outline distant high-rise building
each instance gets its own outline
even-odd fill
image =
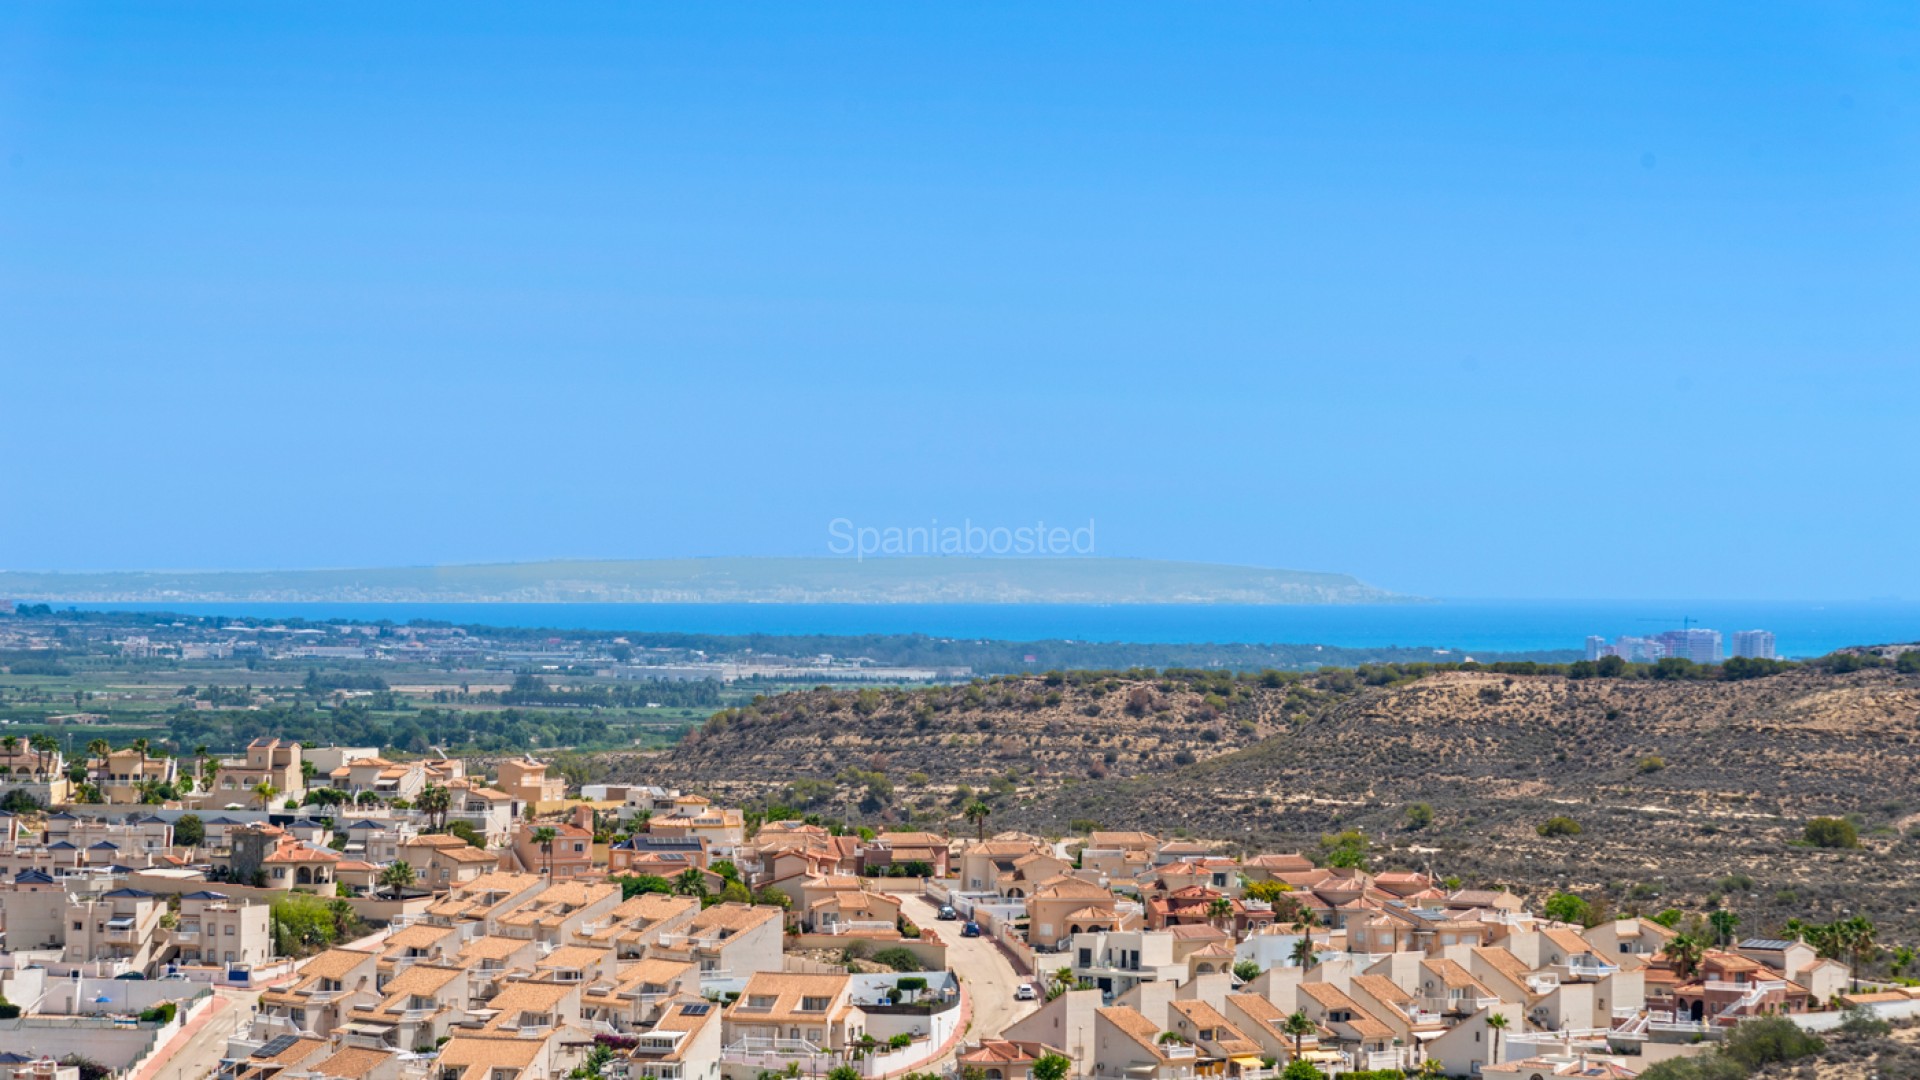
[[[1610,655],[1608,643],[1603,636],[1595,635],[1590,635],[1586,638],[1585,659],[1589,661],[1597,660],[1606,655]]]
[[[1736,631],[1733,635],[1732,655],[1736,657],[1744,657],[1760,659],[1776,659],[1776,647],[1775,636],[1772,632],[1764,630]]]
[[[1665,655],[1659,642],[1654,639],[1622,635],[1609,645],[1601,635],[1588,636],[1586,643],[1586,656],[1590,661],[1610,656],[1618,657],[1632,663],[1650,663]]]
[[[1664,656],[1683,658],[1698,664],[1719,664],[1723,659],[1722,635],[1718,630],[1698,629],[1685,629],[1664,632],[1655,637]]]

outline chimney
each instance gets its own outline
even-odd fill
[[[573,824],[589,832],[593,832],[593,808],[585,803],[575,805],[573,815]]]

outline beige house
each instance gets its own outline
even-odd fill
[[[400,1051],[431,1052],[441,1039],[452,1034],[452,1024],[465,1020],[470,1003],[469,990],[471,983],[464,967],[430,963],[414,963],[388,981],[380,991],[384,996],[380,1001],[351,1008],[346,1030],[376,1048]]]
[[[402,842],[396,847],[396,857],[411,867],[419,886],[439,891],[470,882],[498,866],[498,856],[473,846],[459,837],[447,834],[427,834],[413,837]]]
[[[103,758],[92,758],[88,764],[88,777],[108,804],[139,804],[143,797],[142,786],[149,784],[172,784],[178,780],[178,762],[170,756],[156,755],[131,748],[111,752]]]
[[[305,782],[301,766],[301,747],[296,741],[273,738],[259,738],[249,744],[242,759],[219,761],[212,789],[195,795],[196,803],[205,806],[225,806],[232,804],[276,810],[287,799],[298,801],[304,798]],[[255,790],[264,782],[275,792],[264,804]]]
[[[1027,941],[1033,946],[1050,950],[1060,949],[1076,935],[1119,929],[1122,921],[1118,911],[1118,900],[1109,889],[1075,877],[1058,876],[1037,886],[1025,900],[1028,919]]]
[[[624,901],[612,909],[603,920],[588,921],[575,930],[575,941],[613,949],[620,959],[636,959],[648,955],[660,942],[662,936],[688,927],[701,909],[699,900],[694,897],[644,892]]]
[[[749,979],[739,998],[724,1011],[722,1060],[730,1075],[756,1075],[761,1068],[783,1071],[787,1064],[797,1065],[803,1073],[824,1072],[819,1066],[856,1042],[864,1032],[865,1014],[851,1002],[851,978],[845,974],[793,974],[778,972],[758,972]]]
[[[645,959],[625,966],[613,975],[600,975],[591,980],[582,997],[582,1018],[591,1023],[603,1023],[622,1034],[646,1030],[656,1021],[674,998],[699,998],[699,975],[692,964],[656,959]]]
[[[269,905],[234,899],[220,892],[201,890],[182,895],[175,925],[167,934],[180,962],[248,969],[265,966],[272,960],[273,952]]]
[[[1095,1015],[1093,1076],[1133,1080],[1189,1080],[1197,1075],[1198,1053],[1193,1046],[1160,1039],[1162,1028],[1134,1009],[1123,1006],[1100,1008]]]
[[[709,907],[693,918],[683,931],[661,933],[655,956],[694,964],[703,980],[741,979],[757,973],[783,971],[784,911],[779,907],[728,902]]]
[[[335,948],[302,962],[289,986],[267,990],[261,995],[254,1027],[255,1037],[304,1033],[323,1038],[345,1023],[351,1008],[378,1000],[376,987],[378,954],[374,952]]]
[[[366,793],[390,802],[395,799],[415,800],[427,782],[427,772],[423,762],[396,763],[377,756],[351,759],[327,773],[327,786],[357,798]]]
[[[537,806],[541,804],[562,802],[566,799],[567,784],[563,777],[549,775],[547,764],[529,757],[506,760],[499,764],[494,788],[523,804]]]
[[[508,938],[525,938],[556,945],[575,940],[584,926],[602,922],[621,901],[621,886],[615,883],[559,880],[552,882],[524,903],[495,919],[492,932]],[[601,950],[612,956],[611,950]]]
[[[111,891],[73,894],[67,898],[64,915],[65,929],[63,960],[68,963],[111,962],[130,970],[145,972],[156,960],[161,916],[166,910],[165,900],[147,891],[120,887]]]

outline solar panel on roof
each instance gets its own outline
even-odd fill
[[[708,1003],[690,1004],[681,1005],[681,1011],[683,1015],[690,1016],[703,1016],[707,1014],[712,1006]]]
[[[255,1051],[253,1056],[257,1058],[272,1058],[292,1047],[299,1041],[299,1037],[292,1035],[278,1035]]]

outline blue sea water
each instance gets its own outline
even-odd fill
[[[501,626],[639,632],[814,634],[922,633],[943,637],[1024,641],[1062,639],[1105,642],[1318,644],[1347,647],[1427,646],[1468,651],[1505,652],[1580,649],[1587,635],[1646,635],[1680,627],[1683,621],[1722,631],[1730,648],[1733,630],[1771,629],[1784,656],[1817,656],[1843,646],[1920,640],[1920,602],[1824,603],[1721,601],[1524,601],[1452,600],[1407,605],[921,605],[382,603],[142,603],[77,605],[103,610],[167,610],[186,614],[284,618],[410,621],[420,619]]]

